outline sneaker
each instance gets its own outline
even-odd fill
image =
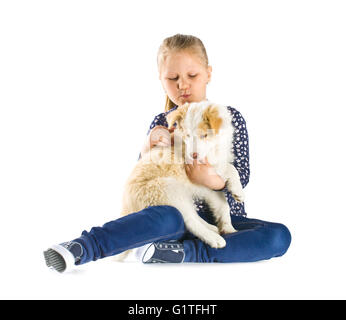
[[[142,263],[182,263],[184,260],[185,254],[183,246],[181,242],[174,240],[159,242],[153,243],[148,247],[144,254],[142,258]]]
[[[43,252],[46,263],[48,267],[57,271],[61,273],[71,270],[75,265],[75,264],[79,262],[82,256],[83,252],[83,248],[81,244],[77,242],[71,241],[69,242],[65,242],[58,245],[53,245],[47,250]]]

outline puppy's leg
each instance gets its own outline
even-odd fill
[[[219,233],[219,229],[218,227],[214,225],[209,223],[203,219],[198,216],[200,220],[201,223],[206,227],[213,232]]]
[[[232,225],[231,221],[230,208],[227,202],[226,198],[224,194],[220,192],[208,191],[205,195],[205,199],[216,220],[219,231],[222,234],[226,234],[236,232],[236,231]]]
[[[170,205],[178,209],[181,213],[183,217],[186,228],[194,235],[214,248],[220,248],[225,247],[226,243],[223,237],[213,230],[206,226],[205,222],[202,222],[203,219],[199,217],[196,211],[193,200],[192,194],[188,188],[184,188],[182,185],[172,184],[167,187],[168,194],[167,195],[167,205]]]
[[[210,228],[211,224],[207,226],[204,220],[199,217],[195,210],[193,203],[189,205],[186,203],[182,205],[175,205],[178,210],[182,213],[185,224],[187,229],[193,234],[214,248],[220,248],[225,247],[226,243],[223,237],[221,237],[218,233],[214,231],[217,228]]]
[[[123,252],[114,256],[113,259],[113,261],[119,262],[123,262],[128,256],[132,250],[127,250]]]
[[[237,170],[233,165],[229,164],[227,164],[225,175],[224,177],[226,181],[226,185],[228,190],[232,195],[234,199],[238,202],[244,202],[245,197],[242,186],[240,180],[239,174]]]

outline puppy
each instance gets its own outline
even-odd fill
[[[230,209],[225,196],[223,192],[216,192],[204,186],[195,184],[190,181],[186,173],[184,164],[194,160],[201,161],[206,157],[216,171],[226,182],[227,188],[237,202],[243,202],[244,196],[238,172],[232,164],[233,160],[232,148],[233,134],[232,118],[226,107],[215,104],[208,101],[203,101],[198,103],[187,103],[168,114],[167,119],[170,128],[176,125],[174,133],[174,146],[168,147],[154,147],[140,159],[131,174],[124,188],[122,216],[139,211],[149,206],[169,205],[178,209],[182,214],[186,227],[190,232],[213,248],[223,248],[226,244],[225,239],[220,235],[235,232],[231,222]],[[217,226],[209,224],[197,214],[194,203],[195,199],[205,199],[216,220]]]

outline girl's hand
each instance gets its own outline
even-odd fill
[[[171,146],[173,143],[173,136],[172,134],[175,128],[169,129],[163,126],[155,126],[151,131],[149,135],[150,136],[149,141],[150,139],[150,149],[154,147],[155,146],[160,146],[164,147]]]
[[[217,174],[215,170],[210,164],[206,158],[204,158],[203,163],[199,163],[194,159],[192,164],[185,164],[185,170],[187,175],[191,182],[202,185],[214,190],[222,190],[225,186],[225,181]]]
[[[174,140],[173,135],[174,128],[170,129],[164,126],[155,126],[150,132],[142,149],[141,153],[142,155],[147,152],[155,146],[167,147],[172,145],[174,144]]]

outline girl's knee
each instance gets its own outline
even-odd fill
[[[275,256],[282,256],[288,249],[290,245],[291,241],[291,235],[289,230],[285,225],[278,223],[271,223],[270,225],[271,235],[270,239],[271,245],[274,255]]]
[[[153,220],[153,223],[159,227],[163,232],[167,234],[174,233],[178,231],[182,231],[184,228],[184,221],[182,216],[179,210],[174,207],[166,205],[162,205],[158,206],[152,206],[147,208],[146,210],[150,210],[151,215]]]

